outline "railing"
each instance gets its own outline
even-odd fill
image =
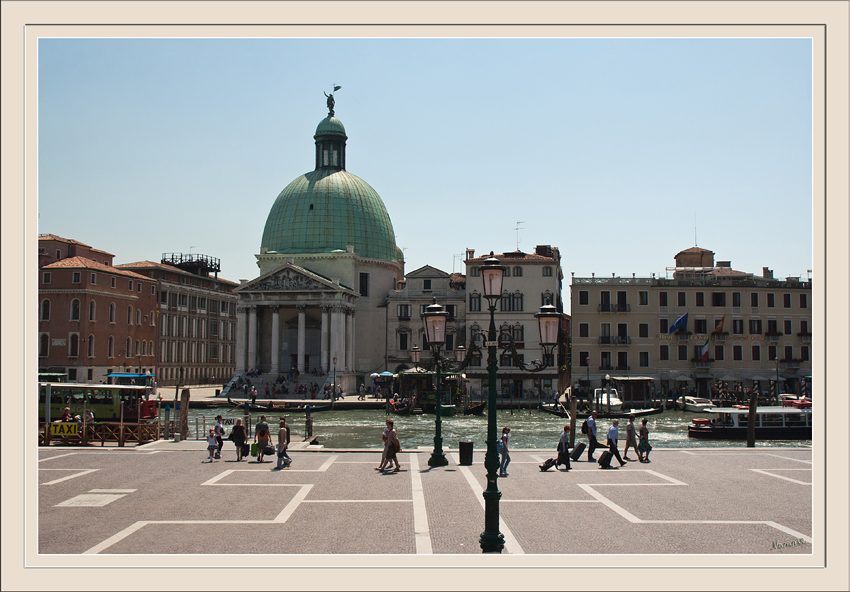
[[[630,304],[622,304],[610,303],[606,304],[602,303],[598,305],[597,312],[630,312]]]
[[[799,333],[798,335],[800,338],[802,343],[811,343],[812,341],[812,334],[810,333]]]

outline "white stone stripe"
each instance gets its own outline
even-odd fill
[[[127,537],[148,524],[148,521],[139,521],[91,548],[84,552],[83,554],[97,554]]]
[[[578,487],[584,490],[595,499],[613,511],[632,523],[643,522],[638,518],[600,493],[595,491],[591,485],[585,484],[578,484]]]
[[[333,500],[325,499],[323,500],[305,500],[301,503],[375,503],[410,503],[414,500],[406,499],[347,499]]]
[[[100,469],[87,469],[75,474],[44,483],[41,485],[51,485],[85,475],[94,472],[98,471]],[[40,469],[43,470],[77,470],[75,469]]]
[[[88,491],[91,493],[122,493],[120,494],[132,493],[136,491],[136,489],[93,489]]]
[[[301,488],[287,505],[283,509],[273,521],[275,523],[284,523],[290,517],[313,487],[313,484],[304,484]]]
[[[811,472],[811,469],[748,469],[751,471],[762,474],[779,479],[784,480],[802,485],[810,486],[812,485],[811,481],[807,482],[780,475],[776,475],[770,471],[777,471],[781,470],[788,471],[790,470]]]
[[[331,465],[335,462],[339,455],[335,454],[330,456],[322,466],[316,471],[321,472],[326,472]]]
[[[524,551],[510,530],[505,523],[503,518],[500,515],[500,524],[499,528],[505,540],[504,550],[508,553],[513,554],[524,554]],[[477,495],[481,507],[485,510],[485,501],[483,497],[481,487],[476,480],[468,466],[463,465],[459,465],[459,469],[466,479],[471,488]],[[459,454],[453,454],[457,463]],[[482,513],[482,523],[484,517]]]
[[[76,453],[67,453],[65,454],[61,454],[56,456],[52,456],[47,458],[39,459],[38,462],[43,462],[73,455]]]
[[[421,476],[418,459],[418,455],[410,453],[409,460],[411,477],[413,509],[414,517],[414,527],[416,554],[433,554],[431,537],[427,517],[427,513]]]

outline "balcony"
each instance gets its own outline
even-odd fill
[[[600,365],[599,368],[600,371],[610,371],[614,370],[613,366],[609,365]]]
[[[675,334],[678,337],[679,341],[686,341],[690,338],[691,332],[685,331],[676,331]]]
[[[800,338],[802,343],[811,343],[812,339],[812,334],[808,332],[804,333],[802,332],[797,334]]]
[[[725,341],[726,337],[729,334],[725,332],[712,332],[711,337],[716,341]]]
[[[599,304],[597,310],[599,312],[610,312],[614,313],[621,312],[630,312],[630,305],[624,304],[608,303],[610,304]]]
[[[779,361],[780,367],[782,369],[794,370],[799,369],[800,365],[801,365],[802,361],[801,359],[786,359]]]
[[[619,364],[616,366],[616,370],[619,371],[628,371],[630,370],[630,366],[628,365],[623,365]]]
[[[765,335],[768,339],[769,342],[779,342],[781,337],[782,337],[782,333],[775,331],[769,331],[765,333]]]

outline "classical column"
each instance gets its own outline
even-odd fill
[[[271,373],[277,375],[280,371],[279,365],[280,323],[280,319],[279,306],[272,306],[272,324],[271,347]]]
[[[346,368],[352,371],[355,371],[355,361],[354,357],[355,353],[354,346],[354,320],[355,312],[353,309],[348,311],[346,318],[346,333],[345,337],[346,351],[346,362],[347,360]]]
[[[246,318],[246,314],[247,308],[240,305],[237,309],[236,335],[235,375],[243,375],[247,369],[246,364],[247,351],[246,344],[246,333],[247,329]]]
[[[249,309],[248,345],[248,363],[249,369],[257,369],[257,339],[258,335],[257,316],[257,306],[250,306]]]
[[[335,367],[338,372],[341,369],[344,362],[344,353],[342,349],[342,332],[341,307],[334,306],[331,310],[330,337],[330,345],[329,358],[337,357],[337,362]]]
[[[298,307],[298,326],[297,349],[297,367],[299,372],[301,373],[305,372],[305,365],[306,321],[306,316],[305,314],[306,306],[300,305]]]
[[[323,305],[321,308],[321,369],[324,374],[330,370],[329,360],[328,343],[329,319],[329,315],[330,307]]]

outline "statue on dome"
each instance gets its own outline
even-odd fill
[[[334,110],[335,100],[333,94],[329,95],[326,93],[324,93],[327,98],[327,105],[329,112],[329,116],[334,116]]]

